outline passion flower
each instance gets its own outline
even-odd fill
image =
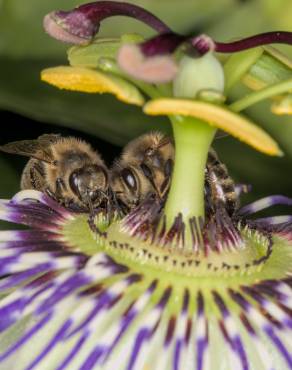
[[[279,146],[265,131],[238,112],[255,102],[289,92],[291,88],[289,63],[270,55],[283,67],[274,85],[270,82],[273,71],[263,76],[251,69],[267,51],[261,48],[254,53],[249,50],[237,58],[230,56],[223,66],[215,52],[234,52],[273,42],[291,43],[291,33],[273,32],[226,44],[219,43],[205,36],[179,36],[156,17],[139,7],[125,3],[103,1],[80,6],[72,11],[51,12],[43,22],[48,33],[60,40],[80,45],[69,49],[70,66],[50,68],[42,72],[42,79],[60,88],[90,93],[109,92],[125,102],[142,106],[145,114],[170,116],[175,144],[175,162],[168,194],[164,200],[152,195],[123,217],[118,215],[109,221],[106,213],[97,211],[98,216],[93,219],[64,208],[44,194],[34,191],[19,192],[11,201],[3,200],[0,205],[0,216],[3,220],[26,225],[29,229],[0,232],[1,282],[2,298],[0,302],[1,348],[0,360],[5,368],[16,366],[20,369],[175,369],[292,369],[291,329],[292,325],[292,231],[292,215],[259,218],[253,214],[263,209],[278,204],[292,205],[292,200],[281,196],[269,197],[229,212],[226,206],[227,196],[218,180],[219,172],[214,172],[213,192],[209,193],[205,185],[206,162],[214,135],[219,128],[268,155],[282,155]],[[102,20],[113,15],[132,16],[152,26],[159,34],[149,41],[133,34],[113,40],[95,38]],[[248,79],[256,85],[262,84],[262,89],[227,106],[229,88],[241,79]],[[151,100],[145,103],[147,95]]]

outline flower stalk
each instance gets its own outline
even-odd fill
[[[205,170],[209,148],[214,137],[216,129],[212,127],[202,120],[189,117],[176,116],[172,116],[171,119],[175,144],[176,150],[174,167],[171,184],[164,212],[169,223],[172,224],[176,216],[181,213],[185,222],[193,217],[204,219],[204,192]]]

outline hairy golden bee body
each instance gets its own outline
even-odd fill
[[[21,181],[21,189],[33,189],[48,193],[52,197],[66,206],[71,206],[85,210],[98,206],[106,197],[109,185],[108,180],[108,171],[103,161],[98,153],[87,143],[79,139],[72,137],[64,138],[59,135],[50,134],[52,135],[43,135],[35,140],[28,140],[9,143],[0,147],[2,151],[31,157],[23,170]]]
[[[238,207],[238,197],[235,190],[235,184],[233,180],[229,175],[227,168],[219,159],[217,154],[214,149],[211,148],[208,154],[208,158],[205,173],[205,192],[209,194],[210,199],[209,203],[214,207],[220,204],[224,204],[225,208],[231,216]]]
[[[175,156],[174,144],[171,138],[159,132],[151,132],[141,136],[127,144],[123,150],[119,159],[115,161],[109,172],[100,155],[87,143],[74,137],[63,137],[53,134],[43,135],[35,140],[26,140],[9,143],[0,147],[1,151],[31,157],[23,170],[21,181],[21,189],[35,189],[46,193],[67,207],[91,212],[102,204],[106,204],[107,209],[121,209],[126,213],[140,204],[150,195],[154,195],[163,204],[169,189]],[[219,159],[215,151],[211,148],[209,152],[205,172],[205,189],[206,207],[213,209],[223,204],[228,213],[232,215],[238,206],[238,197],[235,190],[235,185],[226,167]]]
[[[111,186],[116,195],[117,199],[123,203],[129,209],[133,208],[145,199],[149,194],[154,193],[160,198],[162,198],[168,186],[170,179],[174,155],[174,148],[170,138],[159,132],[152,132],[143,135],[132,141],[125,147],[119,159],[114,164],[111,170]]]

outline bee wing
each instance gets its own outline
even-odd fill
[[[44,134],[40,136],[39,136],[37,140],[42,142],[42,145],[46,145],[49,146],[49,145],[54,143],[61,139],[61,135],[59,134]]]
[[[16,154],[29,157],[50,163],[54,163],[52,156],[49,146],[51,143],[46,139],[44,140],[40,139],[35,140],[26,140],[13,142],[0,146],[0,150],[4,152],[12,154]],[[49,136],[48,134],[43,136]]]

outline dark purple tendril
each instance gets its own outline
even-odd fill
[[[98,33],[101,21],[112,16],[127,16],[138,20],[150,26],[159,33],[167,33],[172,32],[168,26],[153,14],[142,8],[133,4],[111,1],[98,1],[82,5],[70,11],[56,11],[49,14],[45,17],[44,25],[46,30],[51,36],[59,39],[58,35],[55,34],[56,28],[52,31],[50,22],[54,22],[58,26],[64,31],[71,35],[76,36],[83,40],[83,42],[89,41]],[[70,38],[62,41],[70,42]]]
[[[70,11],[55,11],[46,16],[45,21],[45,28],[50,35],[66,42],[75,43],[85,43],[91,40],[98,33],[101,21],[113,16],[128,16],[144,23],[156,30],[160,34],[141,44],[140,48],[143,54],[148,57],[158,55],[171,54],[182,44],[186,43],[196,51],[202,55],[209,51],[216,51],[222,53],[233,53],[264,45],[276,43],[292,44],[292,32],[278,31],[264,33],[227,43],[217,42],[206,35],[190,36],[186,36],[180,35],[172,31],[166,24],[153,14],[142,8],[133,4],[123,2],[109,1],[98,1],[82,5]],[[66,32],[66,35],[73,35],[72,41],[69,37],[61,38],[57,34],[57,27],[60,32]],[[191,48],[188,49],[191,53]]]
[[[210,37],[204,34],[197,36],[184,36],[174,33],[169,33],[161,34],[150,39],[140,45],[140,49],[144,55],[150,57],[156,55],[171,54],[180,46],[184,43],[188,46],[192,46],[193,50],[189,48],[185,50],[191,54],[195,50],[198,54],[203,55],[210,51],[215,51],[221,53],[231,53],[243,51],[252,48],[275,43],[289,44],[292,45],[292,32],[278,31],[270,32],[259,34],[232,42],[226,43],[217,42]]]

